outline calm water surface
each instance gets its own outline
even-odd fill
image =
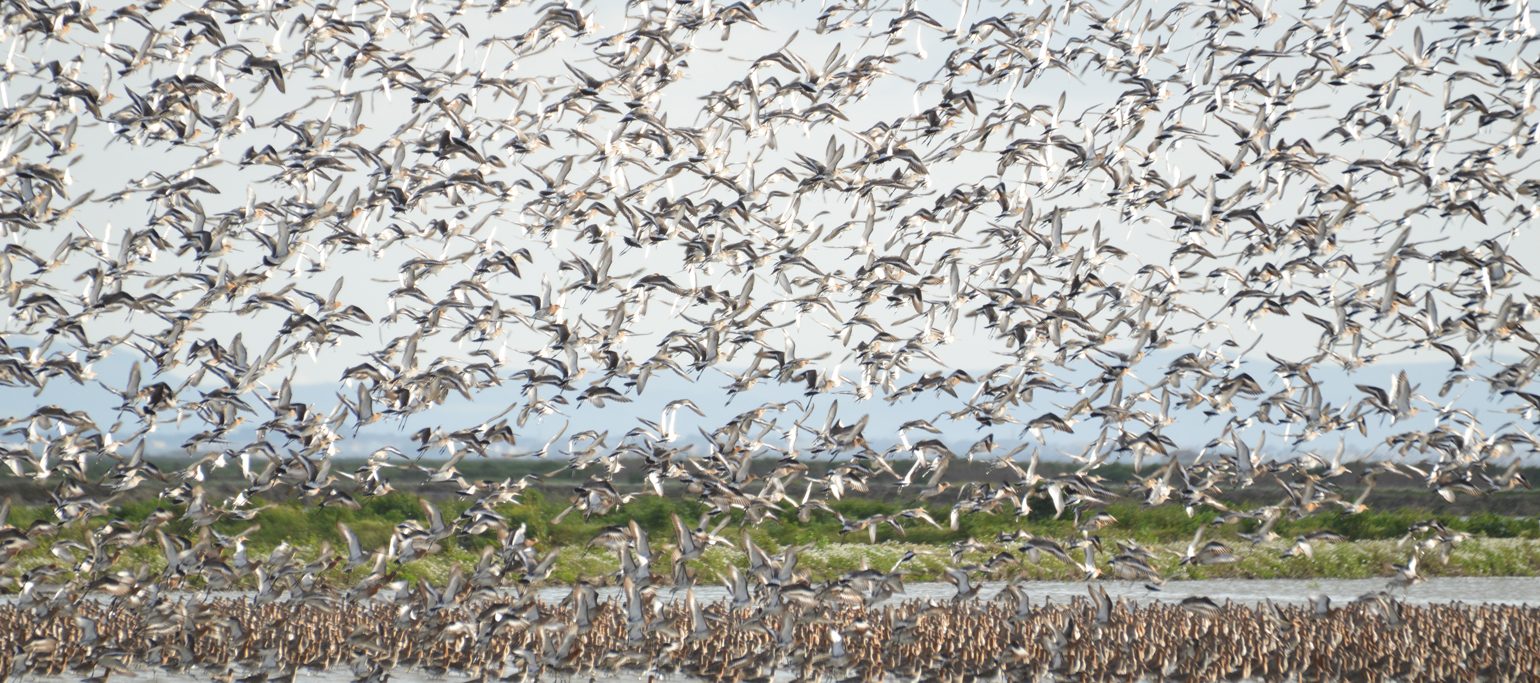
[[[1354,580],[1332,579],[1276,579],[1254,580],[1232,579],[1169,581],[1158,591],[1150,591],[1140,583],[1109,581],[1102,582],[1110,597],[1141,601],[1179,601],[1190,596],[1206,596],[1217,602],[1228,600],[1243,603],[1255,603],[1264,601],[1304,603],[1314,594],[1325,594],[1336,604],[1351,601],[1366,593],[1388,588],[1386,578]],[[1457,601],[1473,603],[1540,605],[1540,577],[1434,577],[1407,590],[1395,589],[1394,594],[1413,604]],[[1060,603],[1087,595],[1087,583],[1035,581],[1021,584],[1035,604],[1046,601]],[[948,599],[956,593],[952,585],[939,582],[906,584],[906,594],[894,599]],[[719,586],[696,586],[698,600],[709,601],[726,597],[726,592]],[[984,583],[979,595],[981,600],[989,600],[999,593],[1004,583]],[[543,600],[560,601],[570,593],[568,589],[546,589],[539,594]],[[683,590],[677,593],[665,588],[658,592],[659,599],[683,599]],[[600,598],[619,598],[618,588],[600,588]]]

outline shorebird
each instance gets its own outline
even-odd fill
[[[1539,450],[1534,249],[1535,36],[1529,3],[1488,3],[1450,17],[1441,3],[1273,7],[1268,3],[1063,3],[1040,9],[962,4],[955,17],[908,2],[831,4],[813,13],[769,3],[659,3],[644,9],[510,3],[242,3],[34,3],[8,8],[0,83],[0,378],[0,460],[28,516],[0,507],[0,573],[18,598],[0,617],[0,672],[119,676],[131,662],[251,681],[346,663],[362,679],[383,679],[403,664],[494,678],[591,675],[606,670],[678,671],[708,679],[841,678],[1091,677],[1284,678],[1302,665],[1273,629],[1321,646],[1313,672],[1356,681],[1412,656],[1378,638],[1347,654],[1352,618],[1369,608],[1411,638],[1467,645],[1468,663],[1431,646],[1404,670],[1436,681],[1528,670],[1523,613],[1411,607],[1380,595],[1352,606],[1245,610],[1205,599],[1120,610],[1093,584],[1091,610],[977,604],[983,580],[1057,571],[1161,584],[1159,554],[1129,542],[1131,517],[1170,506],[1200,523],[1178,566],[1232,565],[1257,550],[1313,560],[1322,513],[1367,513],[1372,492],[1411,485],[1453,507],[1481,504],[1529,485],[1519,464]],[[795,543],[771,555],[761,532],[795,520],[858,544],[926,536],[955,544],[942,567],[918,555],[816,581]],[[1428,522],[1408,529],[1409,561],[1386,569],[1392,589],[1417,584],[1421,555],[1449,562],[1467,532]],[[898,600],[917,565],[956,587],[950,603],[916,608]],[[548,520],[509,510],[565,485],[565,509]],[[324,539],[289,524],[288,502],[325,517]],[[548,606],[531,594],[557,577],[571,585],[568,603]],[[691,587],[713,577],[729,591],[723,604],[697,602]],[[1191,636],[1195,619],[1224,636],[1201,657]],[[683,501],[704,513],[691,525],[649,499]],[[532,471],[504,478],[479,474],[505,457]],[[1129,487],[1114,485],[1108,463],[1131,463]],[[249,587],[250,601],[223,600],[214,591]],[[1330,461],[1310,451],[1321,438],[1338,442]],[[1380,445],[1348,457],[1348,438]],[[659,597],[670,581],[687,604]],[[619,606],[596,597],[615,584]]]

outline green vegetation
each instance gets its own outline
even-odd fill
[[[1472,538],[1455,546],[1444,562],[1438,553],[1428,553],[1421,568],[1426,575],[1540,575],[1540,525],[1534,518],[1482,513],[1462,515],[1409,508],[1348,514],[1333,510],[1275,524],[1276,540],[1255,545],[1239,537],[1258,530],[1255,519],[1217,525],[1218,513],[1206,509],[1189,516],[1180,506],[1149,507],[1122,501],[1105,508],[1119,523],[1100,531],[1103,563],[1123,541],[1135,542],[1156,553],[1153,565],[1168,578],[1361,578],[1390,574],[1392,564],[1404,562],[1413,549],[1402,537],[1417,522],[1435,520]],[[882,524],[873,544],[867,531],[842,532],[841,519],[858,520],[921,506],[918,502],[848,498],[830,503],[836,514],[813,512],[804,523],[789,511],[779,519],[746,524],[738,511],[721,534],[737,544],[744,534],[772,554],[788,546],[802,546],[799,564],[820,581],[865,566],[886,570],[908,551],[916,554],[904,569],[910,580],[935,580],[953,560],[953,545],[971,538],[983,545],[958,555],[957,563],[983,565],[1002,551],[1015,551],[1017,543],[999,540],[1022,532],[1066,543],[1080,535],[1072,520],[1037,511],[1025,518],[999,513],[961,514],[956,531],[948,527],[949,505],[923,505],[940,526],[917,520],[903,520],[904,532]],[[618,569],[615,551],[589,543],[602,529],[634,520],[647,531],[660,562],[654,574],[668,576],[667,558],[675,538],[671,519],[676,514],[692,527],[707,508],[700,503],[671,497],[641,496],[612,513],[586,519],[572,512],[559,525],[552,522],[567,506],[564,500],[530,489],[519,502],[497,508],[513,529],[522,525],[541,553],[560,550],[552,581],[592,580]],[[343,547],[336,525],[342,521],[354,531],[367,551],[386,547],[395,525],[410,519],[425,520],[418,498],[405,492],[363,499],[359,508],[304,506],[293,502],[265,503],[252,521],[221,520],[212,528],[225,536],[246,530],[248,556],[259,559],[284,542],[295,548],[302,562],[317,558],[324,543]],[[443,579],[454,564],[473,565],[485,547],[500,543],[491,533],[475,537],[457,535],[445,541],[442,552],[398,568],[400,578]],[[1179,557],[1199,527],[1206,527],[1205,540],[1226,540],[1240,559],[1232,564],[1195,567],[1179,565]],[[179,516],[161,529],[190,538],[197,535],[178,507],[148,498],[115,506],[110,517],[136,526],[157,510],[170,510]],[[1025,560],[996,565],[995,575],[1064,580],[1080,578],[1078,569],[1046,557],[1037,565]],[[714,547],[692,565],[701,581],[712,582],[731,565],[744,566],[745,558],[738,549]],[[114,563],[116,569],[160,568],[164,563],[157,543],[149,542],[125,550]],[[1326,530],[1344,536],[1346,542],[1314,544],[1314,557],[1283,557],[1297,535]],[[38,521],[54,521],[51,507],[19,504],[11,513],[10,523],[24,529]],[[46,542],[19,555],[8,573],[13,576],[51,560]],[[467,504],[448,498],[437,503],[446,521],[453,521]],[[83,539],[85,530],[77,524],[61,527],[52,540]]]

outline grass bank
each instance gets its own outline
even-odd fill
[[[1116,503],[1105,507],[1119,522],[1099,532],[1104,550],[1099,555],[1103,568],[1121,540],[1135,542],[1155,553],[1153,565],[1168,578],[1361,578],[1390,575],[1392,564],[1406,561],[1413,549],[1400,539],[1417,522],[1434,521],[1472,538],[1455,546],[1445,562],[1430,554],[1421,567],[1427,575],[1486,576],[1540,576],[1540,525],[1534,517],[1482,513],[1462,515],[1417,508],[1374,510],[1350,515],[1334,510],[1276,523],[1277,541],[1255,545],[1240,538],[1258,529],[1254,519],[1216,525],[1217,513],[1207,509],[1190,515],[1177,505],[1151,508],[1134,503]],[[1020,558],[982,569],[993,558],[1018,546],[999,537],[1021,532],[1065,542],[1080,536],[1072,521],[1039,511],[1029,515],[978,513],[961,515],[956,530],[947,527],[949,507],[894,500],[848,499],[831,502],[835,513],[817,512],[800,522],[792,511],[778,519],[745,525],[739,514],[721,533],[738,544],[745,535],[772,554],[788,546],[802,546],[799,564],[816,580],[826,580],[864,565],[885,570],[908,551],[916,554],[905,570],[910,580],[936,580],[953,561],[953,545],[973,538],[983,546],[957,555],[956,563],[980,565],[980,573],[997,578],[1015,575],[1030,579],[1071,580],[1081,576],[1078,570],[1049,557],[1036,564]],[[541,552],[559,551],[552,581],[593,580],[619,568],[615,552],[588,543],[605,528],[635,521],[649,533],[656,556],[665,559],[654,572],[666,579],[666,560],[674,542],[673,514],[693,525],[706,508],[690,500],[651,496],[639,497],[611,514],[586,519],[576,512],[553,524],[566,502],[529,490],[520,502],[497,508],[513,529],[523,524]],[[346,523],[367,551],[385,547],[397,523],[426,519],[417,497],[403,492],[362,500],[360,508],[304,506],[290,502],[269,503],[249,522],[228,520],[216,523],[213,530],[226,535],[245,531],[249,557],[260,560],[283,542],[295,547],[301,560],[314,559],[325,544],[344,547],[336,523]],[[473,565],[484,548],[499,541],[488,534],[476,537],[453,536],[440,554],[405,564],[398,569],[400,578],[442,579],[454,564]],[[6,573],[18,580],[26,570],[54,561],[52,542],[81,539],[100,521],[68,525],[14,559]],[[1205,540],[1225,540],[1240,559],[1232,564],[1195,567],[1178,565],[1179,557],[1198,528],[1206,528]],[[941,523],[940,527],[908,519],[902,532],[884,524],[874,544],[866,531],[843,533],[841,521],[893,514],[920,505]],[[149,542],[123,550],[114,560],[113,569],[156,571],[165,565],[158,544]],[[741,551],[716,546],[692,564],[700,580],[711,582],[731,565],[745,566]],[[111,517],[136,526],[157,510],[182,511],[162,501],[139,500],[113,507]],[[1315,545],[1314,557],[1283,557],[1296,535],[1328,530],[1347,539],[1343,542]],[[56,521],[51,507],[22,505],[12,509],[9,523],[20,528]],[[192,539],[197,532],[180,516],[161,528]],[[466,505],[446,499],[438,504],[446,520],[454,520]],[[341,581],[350,578],[333,572],[331,578]]]

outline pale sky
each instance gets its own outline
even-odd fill
[[[175,245],[182,241],[148,191],[113,194],[160,175],[207,180],[219,193],[192,193],[210,226],[224,213],[297,199],[344,210],[372,186],[373,165],[336,142],[356,143],[390,163],[401,145],[406,164],[423,161],[441,133],[467,134],[485,163],[462,157],[439,163],[443,171],[474,170],[510,188],[506,203],[481,194],[458,206],[434,200],[397,214],[386,205],[339,222],[376,243],[352,252],[319,243],[329,230],[318,229],[259,288],[273,294],[290,285],[325,297],[340,279],[339,305],[356,305],[376,322],[352,326],[361,336],[303,355],[263,379],[268,387],[291,375],[297,391],[329,407],[357,390],[340,373],[415,329],[393,306],[426,307],[390,293],[403,286],[402,265],[412,259],[528,249],[532,262],[485,282],[501,308],[530,312],[514,295],[540,295],[579,276],[561,264],[613,252],[611,275],[628,284],[653,274],[735,295],[752,283],[755,305],[780,301],[764,344],[822,358],[816,367],[863,382],[852,351],[871,331],[842,335],[855,299],[833,293],[834,309],[797,314],[796,300],[819,292],[744,265],[741,251],[704,265],[688,265],[680,227],[663,225],[675,238],[642,250],[624,245],[634,226],[619,217],[594,221],[604,247],[580,239],[578,224],[553,230],[529,211],[559,159],[576,154],[564,187],[622,195],[662,176],[689,156],[619,137],[644,125],[624,120],[627,99],[641,99],[668,127],[697,127],[712,150],[697,162],[757,193],[770,209],[752,221],[696,226],[727,244],[744,241],[761,255],[818,237],[802,255],[821,272],[852,274],[872,258],[901,255],[925,231],[937,236],[908,255],[930,266],[946,249],[961,248],[960,264],[973,267],[999,254],[984,232],[1030,219],[1039,231],[1062,209],[1065,244],[1056,255],[1037,254],[1031,265],[1042,277],[1057,278],[1087,254],[1099,279],[1145,291],[1156,279],[1140,268],[1190,269],[1175,298],[1194,312],[1164,319],[1168,332],[1213,324],[1175,337],[1171,355],[1204,348],[1241,361],[1269,392],[1283,388],[1264,353],[1296,361],[1313,354],[1321,329],[1301,316],[1333,317],[1331,300],[1246,322],[1242,307],[1222,308],[1245,284],[1223,272],[1282,264],[1299,253],[1244,254],[1246,220],[1186,238],[1219,258],[1171,257],[1174,213],[1155,205],[1125,213],[1109,202],[1107,175],[1062,172],[1069,152],[1050,145],[1046,158],[1000,162],[1010,141],[1052,138],[1130,160],[1153,144],[1162,124],[1190,127],[1192,139],[1165,144],[1139,168],[1173,182],[1193,178],[1170,208],[1202,216],[1206,190],[1279,225],[1313,209],[1313,186],[1295,178],[1285,188],[1255,162],[1228,177],[1202,147],[1231,159],[1238,137],[1228,123],[1251,129],[1258,105],[1274,120],[1281,112],[1251,91],[1222,83],[1228,69],[1287,85],[1324,66],[1305,56],[1279,58],[1269,67],[1233,64],[1245,49],[1272,50],[1299,18],[1324,26],[1337,8],[1264,2],[1279,17],[1266,27],[1223,35],[1228,51],[1209,63],[1196,26],[1150,30],[1142,45],[1164,42],[1166,52],[1143,67],[1152,81],[1175,73],[1141,130],[1129,135],[1123,94],[1138,86],[1094,68],[988,79],[1006,60],[1057,54],[1093,35],[1086,18],[1058,3],[1009,4],[1019,15],[1043,18],[1011,50],[993,36],[958,44],[916,21],[889,37],[867,38],[899,15],[895,8],[852,17],[854,28],[819,34],[819,11],[781,4],[755,10],[763,29],[745,23],[697,34],[688,52],[666,57],[647,40],[602,42],[633,27],[642,10],[604,2],[585,8],[591,31],[517,58],[502,41],[524,32],[548,6],[523,3],[488,19],[479,7],[455,17],[438,7],[390,5],[397,12],[431,11],[465,31],[424,46],[423,28],[380,15],[381,4],[341,2],[336,15],[374,24],[386,52],[417,46],[410,63],[435,82],[439,104],[417,104],[375,64],[346,75],[341,61],[354,49],[333,39],[307,46],[292,20],[321,10],[289,10],[281,31],[251,21],[221,25],[228,44],[292,59],[302,49],[329,51],[328,69],[290,68],[284,94],[234,70],[246,56],[202,43],[122,77],[96,47],[116,43],[137,48],[147,33],[133,21],[105,24],[115,5],[97,5],[98,35],[76,26],[47,45],[0,34],[12,75],[0,82],[0,106],[13,107],[57,87],[52,73],[33,66],[50,60],[106,96],[101,111],[110,118],[173,76],[202,76],[227,93],[199,95],[202,115],[254,122],[213,138],[206,124],[194,145],[174,145],[144,127],[131,144],[73,101],[63,116],[28,123],[46,129],[79,120],[72,150],[55,157],[24,125],[0,134],[0,157],[70,169],[65,203],[90,195],[67,219],[40,231],[10,228],[3,238],[48,259],[64,239],[99,239],[104,260],[122,253],[124,234],[154,226]],[[1468,183],[1449,182],[1462,155],[1496,148],[1491,164],[1516,178],[1535,177],[1533,87],[1500,89],[1478,56],[1511,65],[1534,49],[1520,39],[1465,46],[1437,70],[1475,73],[1446,88],[1442,75],[1396,91],[1331,135],[1368,90],[1405,64],[1395,53],[1448,37],[1451,17],[1480,12],[1476,3],[1453,3],[1438,22],[1397,22],[1364,70],[1339,86],[1317,84],[1298,96],[1265,145],[1301,138],[1334,159],[1317,168],[1323,179],[1371,200],[1337,232],[1338,248],[1358,265],[1267,286],[1378,303],[1385,251],[1404,229],[1423,253],[1496,244],[1527,265],[1540,253],[1540,232],[1523,229],[1536,197],[1473,194]],[[979,109],[932,136],[908,141],[927,171],[911,199],[862,201],[830,191],[791,198],[796,154],[823,161],[832,141],[847,163],[865,152],[859,137],[936,105],[947,88],[972,91]],[[776,64],[749,66],[779,49],[798,56],[819,76],[850,69],[861,58],[892,58],[859,97],[837,103],[842,120],[776,124],[745,97],[726,115],[752,122],[744,131],[709,118],[710,95],[747,80],[762,91],[803,78]],[[459,365],[495,358],[505,386],[412,418],[406,426],[472,427],[522,398],[513,373],[531,367],[530,354],[549,354],[548,338],[512,323],[493,341],[453,340],[458,322],[419,342],[420,367],[436,359]],[[575,410],[526,425],[529,434],[548,434],[568,419],[621,433],[683,391],[708,410],[707,418],[681,417],[681,425],[712,427],[760,401],[798,397],[799,390],[760,386],[727,404],[724,387],[755,355],[747,344],[690,383],[661,379],[633,404]],[[223,255],[200,259],[191,252],[146,249],[126,290],[161,294],[185,310],[203,294],[193,280],[154,281],[174,274],[269,271],[256,233],[276,234],[276,217],[233,226]],[[1487,224],[1465,216],[1403,215],[1431,197],[1417,184],[1350,164],[1391,158],[1392,142],[1374,136],[1387,124],[1405,137],[1414,118],[1424,130],[1447,126],[1450,143],[1424,156],[1440,174],[1433,197],[1481,200]],[[650,49],[678,78],[656,93],[602,92],[615,111],[588,114],[552,108],[579,71],[600,81],[612,75],[595,51]],[[1385,387],[1402,368],[1424,385],[1439,381],[1449,357],[1395,340],[1364,343],[1362,354],[1381,356],[1354,374],[1322,369],[1330,404],[1361,399],[1354,382]],[[657,353],[671,331],[695,332],[712,309],[658,289],[629,310],[622,350],[638,363]],[[262,354],[286,320],[278,309],[242,313],[241,298],[214,306],[187,335]],[[1002,339],[966,317],[930,346],[940,363],[911,366],[912,373],[960,368],[976,374],[1015,360]],[[93,366],[100,384],[121,386],[134,359],[152,369],[133,345],[168,328],[167,320],[124,311],[93,314],[85,328],[91,339],[130,335],[111,357]],[[58,376],[39,397],[29,389],[0,388],[0,418],[22,417],[41,403],[84,406],[110,424],[117,398],[96,382],[79,387]],[[840,396],[841,417],[872,413],[874,440],[891,440],[897,424],[958,408],[968,395],[886,403],[878,377],[875,399]],[[1420,307],[1429,290],[1446,318],[1462,311],[1463,299],[1430,287],[1459,280],[1467,291],[1483,284],[1462,262],[1401,264],[1396,286]],[[285,147],[324,128],[334,157],[351,169],[302,174],[265,164],[240,165],[249,150]],[[1011,211],[988,208],[927,224],[915,216],[954,188],[997,185],[1011,194]],[[1479,380],[1438,398],[1435,385],[1418,388],[1437,402],[1472,409],[1490,429],[1512,419],[1533,432],[1533,418],[1497,412],[1523,404],[1493,396]],[[685,170],[632,198],[636,207],[681,198],[732,202],[736,193]],[[473,274],[474,257],[414,283],[430,302],[455,297],[479,308],[485,298],[455,286]],[[619,294],[567,295],[561,316],[576,330],[603,329]],[[91,295],[87,270],[106,262],[78,251],[38,279],[74,297]],[[1479,126],[1476,113],[1453,115],[1447,103],[1473,94],[1495,108],[1493,92],[1523,99],[1522,116]],[[950,31],[1004,11],[994,3],[917,3]],[[901,339],[949,322],[878,304],[867,313]],[[392,224],[424,226],[437,219],[466,229],[448,242],[410,238],[380,247]],[[1470,347],[1474,374],[1523,358],[1520,341]],[[1036,107],[1033,123],[952,148],[982,122]],[[1202,445],[1224,422],[1192,412],[1170,429],[1186,445]],[[3,338],[12,345],[38,345],[45,331],[0,300],[9,320]],[[958,269],[969,287],[1029,286],[991,267]],[[1540,293],[1533,276],[1512,272],[1487,305]],[[1023,421],[1076,402],[1079,396],[1042,392],[1014,416]],[[1046,374],[1077,385],[1093,375],[1084,361],[1054,368],[1052,348],[1040,350]],[[1332,38],[1348,57],[1371,47],[1363,21],[1352,17],[1354,31]],[[983,55],[961,78],[938,83],[949,55]],[[1380,427],[1359,445],[1432,423],[1431,408],[1416,420]],[[1135,367],[1130,393],[1158,379],[1169,357]],[[1117,27],[1139,29],[1154,4],[1111,17]],[[524,152],[514,148],[515,130],[544,134],[547,145]],[[969,441],[983,433],[971,422],[943,426],[948,438]],[[1356,319],[1373,334],[1402,334],[1371,312]],[[167,25],[194,5],[174,1],[151,18]],[[1528,7],[1521,2],[1504,13],[1522,34]],[[11,280],[27,279],[32,263],[10,256]],[[1088,420],[1068,441],[1089,442],[1101,423]],[[68,355],[74,343],[61,336],[44,353]],[[1124,253],[1096,255],[1095,234]],[[1111,321],[1115,306],[1089,317],[1097,328]],[[1098,42],[1106,59],[1137,59]],[[996,438],[1019,439],[1021,428],[1005,425]],[[185,365],[164,371],[170,382],[188,376]],[[193,416],[168,433],[202,429]],[[198,387],[207,392],[223,383],[209,374]],[[925,290],[931,301],[949,293],[943,285]],[[389,433],[399,425],[382,423],[363,433]],[[967,298],[957,309],[974,311],[984,300]],[[488,84],[501,78],[522,100]],[[1058,285],[1044,281],[1032,293],[1047,295]]]

